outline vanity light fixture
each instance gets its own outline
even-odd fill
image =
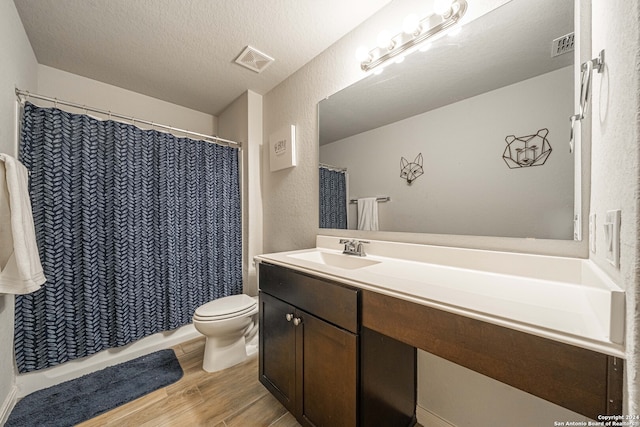
[[[413,14],[406,17],[402,24],[403,31],[395,35],[385,30],[378,35],[376,42],[377,46],[370,50],[365,47],[357,48],[356,57],[361,63],[361,69],[368,72],[392,58],[396,58],[396,62],[403,62],[398,58],[402,58],[416,49],[419,44],[452,26],[458,22],[466,12],[467,6],[466,0],[437,0],[434,5],[434,13],[420,20],[417,15]]]

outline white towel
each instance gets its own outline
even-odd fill
[[[29,293],[39,289],[46,280],[40,261],[35,235],[31,205],[28,190],[28,171],[19,161],[5,154],[0,154],[0,293],[21,294]]]
[[[361,198],[357,200],[358,218],[358,230],[378,231],[378,205],[376,197],[370,198]]]

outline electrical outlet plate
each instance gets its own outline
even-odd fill
[[[596,214],[592,212],[589,216],[589,246],[592,253],[596,253]]]
[[[620,250],[620,237],[621,215],[621,211],[619,210],[606,211],[605,223],[603,224],[605,233],[605,255],[608,262],[616,268],[619,268]]]

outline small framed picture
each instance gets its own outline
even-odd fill
[[[269,140],[269,148],[270,170],[271,172],[296,166],[295,137],[295,125],[288,125],[270,135]]]

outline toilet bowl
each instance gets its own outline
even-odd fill
[[[243,361],[257,350],[257,318],[258,308],[257,297],[251,297],[245,294],[241,294],[220,298],[205,304],[196,309],[193,319],[193,323],[196,329],[206,337],[205,350],[203,361],[203,369],[208,372],[215,372],[230,367]]]

